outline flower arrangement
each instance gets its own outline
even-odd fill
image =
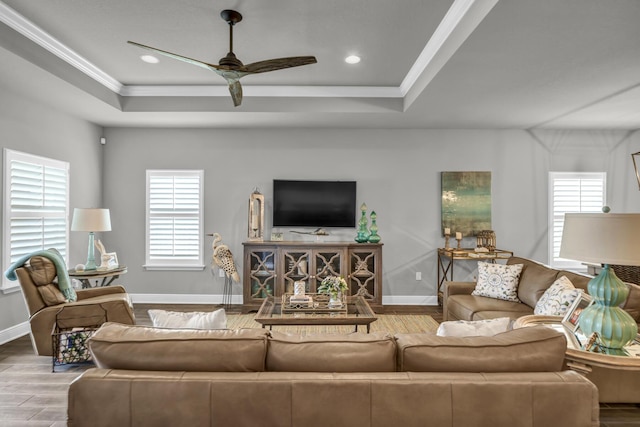
[[[322,280],[321,285],[317,288],[318,293],[328,294],[334,298],[338,296],[341,292],[345,292],[348,288],[347,283],[343,277],[335,276],[328,276]]]

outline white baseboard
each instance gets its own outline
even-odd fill
[[[29,323],[30,322],[26,321],[21,323],[0,331],[0,345],[14,340],[30,333],[30,328]]]
[[[223,295],[219,294],[129,294],[132,299],[133,303],[148,304],[223,304]],[[383,296],[382,301],[383,305],[437,305],[437,296]],[[232,295],[232,304],[242,304],[243,300],[242,295]]]

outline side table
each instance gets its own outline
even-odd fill
[[[474,248],[438,248],[437,259],[438,267],[437,265],[438,273],[437,282],[438,304],[442,306],[442,286],[446,280],[453,281],[453,275],[454,265],[456,261],[488,261],[495,263],[497,259],[507,259],[513,256],[513,252],[504,250],[496,249],[490,252],[476,252]]]
[[[117,266],[119,267],[108,270],[89,270],[77,271],[73,269],[68,270],[70,278],[80,280],[82,284],[82,289],[94,287],[90,281],[95,279],[95,287],[102,286],[109,286],[114,280],[119,278],[121,274],[127,274],[127,266]],[[103,279],[101,283],[99,283],[99,279]]]
[[[536,325],[546,325],[564,333],[567,338],[567,347],[565,357],[565,362],[568,368],[584,375],[598,387],[600,402],[617,403],[640,403],[640,361],[640,357],[631,355],[627,356],[618,356],[592,352],[583,350],[574,335],[561,324],[562,316],[555,316],[528,315],[518,318],[514,323],[514,328],[526,327]]]

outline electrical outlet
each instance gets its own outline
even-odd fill
[[[418,281],[422,280],[422,273],[420,272],[416,272],[416,281]]]
[[[225,276],[225,271],[223,269],[219,269],[219,277],[224,278]]]

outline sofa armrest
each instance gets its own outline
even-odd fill
[[[458,282],[448,281],[444,283],[443,296],[443,300],[446,300],[447,297],[451,295],[462,294],[470,295],[475,288],[476,284],[475,282]]]
[[[85,299],[90,298],[106,295],[116,294],[123,293],[127,293],[123,286],[119,285],[114,286],[109,286],[92,288],[77,290],[76,291],[78,301]]]
[[[459,294],[470,295],[475,288],[476,284],[475,282],[460,282],[446,281],[443,285],[442,305],[443,309],[443,320],[446,321],[450,319],[448,317],[447,300],[449,296]]]

